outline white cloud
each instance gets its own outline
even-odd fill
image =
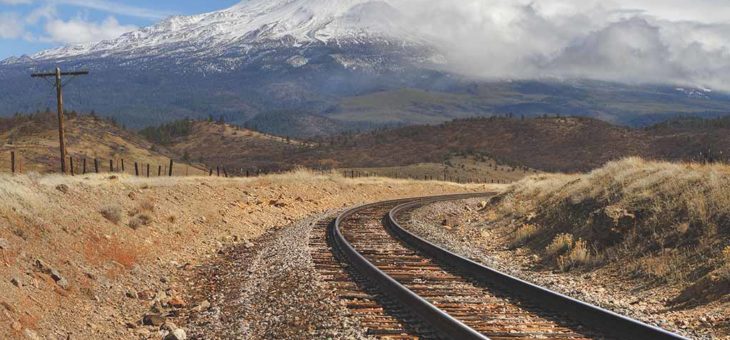
[[[524,0],[459,0],[458,6],[451,0],[429,0],[428,6],[424,6],[422,0],[393,1],[408,17],[408,26],[430,37],[438,45],[449,60],[451,69],[464,74],[490,79],[585,78],[631,82],[668,82],[730,90],[730,21],[717,22],[723,17],[730,18],[730,6],[721,6],[717,0],[704,0],[693,2],[685,17],[677,0],[656,1],[648,0],[633,1],[623,0],[596,1],[544,0],[535,3]]]
[[[29,4],[34,2],[34,0],[0,0],[0,4],[16,5],[25,4]]]
[[[0,13],[0,39],[13,39],[21,37],[25,34],[25,30],[23,22],[21,16],[16,13],[8,12]]]
[[[27,23],[33,25],[38,23],[42,19],[50,19],[56,17],[57,14],[56,7],[52,5],[44,5],[34,9],[28,14],[26,15],[25,20]]]
[[[146,8],[126,5],[122,3],[118,2],[103,0],[54,0],[55,3],[70,5],[102,11],[115,14],[151,19],[161,19],[171,15],[171,12],[158,11]]]
[[[109,39],[115,38],[125,33],[136,29],[136,26],[128,25],[122,25],[113,17],[109,17],[99,23],[87,21],[80,18],[76,18],[66,21],[59,19],[52,19],[47,21],[45,25],[46,34],[48,35],[45,39],[55,42],[70,44],[94,42]]]

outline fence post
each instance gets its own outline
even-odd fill
[[[150,176],[150,164],[148,163],[146,167],[146,174],[149,179]]]
[[[228,178],[228,174],[225,167],[223,167],[223,170],[222,168],[225,177]]]
[[[135,171],[135,176],[139,176],[139,173],[138,162],[136,162],[134,163]]]
[[[13,151],[11,151],[11,170],[14,175],[16,172],[16,161],[15,152]]]
[[[156,176],[160,177],[162,173],[162,166],[160,165],[158,165],[158,175]]]
[[[212,166],[209,170],[209,177],[212,176],[213,172]]]
[[[94,161],[95,172],[98,174],[99,172],[98,159],[95,158]]]
[[[70,172],[71,176],[75,176],[75,173],[74,160],[72,155],[70,158]]]
[[[246,170],[246,176],[248,179],[249,175],[249,170]]]
[[[121,162],[121,171],[124,172],[125,172],[125,169],[124,160],[122,157]]]
[[[87,159],[85,158],[83,158],[83,160],[82,173],[85,174],[87,173]]]
[[[174,160],[170,159],[170,163],[168,171],[169,171],[169,177],[172,177],[173,173],[173,161]]]
[[[114,172],[114,166],[113,161],[111,158],[109,161],[109,166],[110,172]]]
[[[216,166],[216,171],[217,177],[220,177],[220,166]]]

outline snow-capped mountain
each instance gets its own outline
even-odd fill
[[[429,50],[429,45],[425,40],[407,30],[401,13],[387,2],[380,0],[252,0],[243,2],[224,10],[192,16],[178,16],[169,18],[155,25],[127,33],[116,39],[94,43],[70,46],[44,51],[31,56],[36,61],[83,59],[104,57],[125,60],[143,58],[205,59],[212,69],[225,70],[238,67],[250,60],[249,55],[263,49],[282,48],[305,49],[324,46],[343,48],[357,46],[377,46],[381,48],[408,49],[411,56],[414,49]],[[307,58],[294,54],[287,58],[288,64],[299,68],[307,63]],[[418,55],[415,61],[439,61],[439,55],[431,50],[428,55]],[[364,61],[338,57],[342,65],[355,65]]]
[[[26,89],[16,86],[5,89],[0,81],[0,90],[17,95],[0,97],[0,108],[9,111],[33,109],[32,101],[24,100],[32,84],[25,77],[29,71],[48,69],[60,64],[64,68],[88,68],[92,75],[75,83],[85,93],[77,108],[136,116],[129,123],[136,126],[164,120],[163,115],[188,115],[227,114],[240,123],[262,112],[285,109],[327,110],[343,97],[389,88],[441,86],[447,74],[434,70],[444,63],[442,55],[423,38],[409,30],[403,13],[390,3],[398,0],[247,0],[223,10],[198,15],[171,17],[151,26],[127,33],[115,39],[48,50],[33,55],[7,59],[0,63],[0,78],[10,83],[28,85]],[[22,105],[1,105],[10,100],[20,100]],[[180,82],[181,74],[185,74],[185,82]]]

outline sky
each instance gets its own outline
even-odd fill
[[[50,48],[76,43],[99,41],[114,38],[126,32],[155,23],[168,16],[197,14],[227,8],[240,0],[105,0],[0,0],[0,60],[12,56],[29,55]]]

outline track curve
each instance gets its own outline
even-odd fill
[[[436,246],[403,229],[397,219],[400,213],[429,203],[493,195],[488,193],[395,200],[364,205],[346,211],[327,227],[327,235],[333,251],[350,266],[350,275],[358,275],[381,292],[386,298],[395,302],[414,317],[401,317],[398,322],[421,324],[411,327],[404,327],[399,335],[397,330],[388,334],[394,337],[405,338],[417,337],[463,339],[507,339],[530,338],[573,339],[600,338],[640,339],[682,339],[682,337],[663,330],[551,291],[487,267]]]

